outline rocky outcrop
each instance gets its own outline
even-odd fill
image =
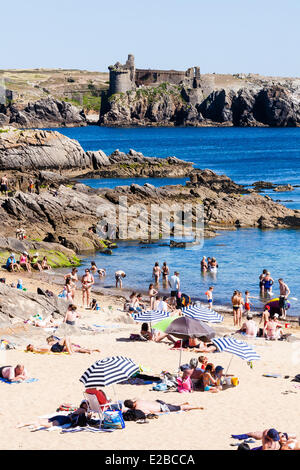
[[[45,191],[40,194],[25,194],[18,191],[14,197],[6,198],[0,207],[0,217],[2,221],[1,232],[7,235],[19,224],[26,228],[28,235],[33,238],[39,238],[49,241],[58,242],[77,251],[83,251],[102,248],[106,249],[99,238],[104,238],[100,228],[104,229],[107,222],[112,226],[117,216],[120,202],[125,203],[119,197],[126,197],[128,208],[133,204],[140,203],[147,208],[147,212],[140,215],[139,223],[148,234],[149,213],[151,204],[168,208],[174,205],[191,204],[203,207],[205,229],[213,230],[219,228],[252,227],[271,228],[300,227],[300,211],[289,209],[284,206],[273,201],[270,197],[261,195],[254,192],[242,195],[239,189],[233,192],[233,185],[224,182],[214,183],[214,179],[210,173],[211,185],[207,180],[192,187],[177,185],[157,188],[149,184],[142,186],[135,184],[128,186],[120,186],[114,189],[95,189],[91,191],[84,184],[76,185],[72,188],[61,185],[55,194]],[[108,235],[109,239],[118,238],[119,234],[117,225]],[[87,230],[90,226],[99,229],[96,234]],[[128,215],[128,221],[135,220],[135,215]]]
[[[162,158],[146,157],[141,153],[131,149],[127,154],[116,150],[109,157],[102,150],[85,152],[77,141],[69,138],[55,131],[33,130],[18,130],[7,126],[0,134],[0,171],[14,171],[14,181],[18,178],[19,184],[13,188],[27,190],[29,181],[34,176],[40,187],[48,183],[57,186],[66,181],[66,174],[77,176],[84,173],[86,177],[113,177],[136,176],[177,177],[188,176],[193,168],[193,164],[174,157]],[[30,178],[24,176],[26,172],[30,174]],[[21,172],[16,176],[15,171]]]
[[[300,85],[295,87],[272,84],[268,85],[261,82],[259,85],[237,89],[226,88],[213,90],[205,98],[205,94],[200,88],[196,90],[184,87],[167,85],[154,88],[144,88],[114,95],[109,97],[104,94],[102,108],[100,114],[100,123],[107,125],[184,125],[203,126],[218,125],[251,126],[294,127],[300,125]]]
[[[0,283],[0,324],[4,323],[5,325],[14,319],[25,320],[29,319],[32,315],[39,314],[44,318],[52,314],[59,318],[61,316],[65,314],[67,307],[67,301],[56,296],[51,297],[23,291],[9,286],[3,283]]]
[[[12,103],[7,106],[2,105],[0,108],[0,126],[11,125],[15,127],[28,128],[56,127],[61,126],[83,126],[87,124],[85,115],[83,111],[78,109],[70,103],[64,101],[60,101],[50,97],[48,98],[28,103],[25,107],[23,106]]]
[[[29,130],[23,131],[10,128],[4,130],[0,135],[0,170],[4,171],[11,170],[18,170],[23,172],[41,170],[67,170],[90,167],[91,163],[90,159],[77,141],[68,138],[57,132],[40,130]]]

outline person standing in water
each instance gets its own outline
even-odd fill
[[[115,272],[116,288],[122,288],[122,279],[126,277],[126,273],[124,271],[120,270],[119,270]]]
[[[271,278],[270,273],[268,270],[263,280],[264,290],[264,292],[271,296],[272,294],[272,287],[274,283],[274,280]]]
[[[264,282],[263,282],[266,275],[268,271],[266,270],[268,269],[264,269],[262,273],[259,277],[259,282],[260,292],[262,296],[264,293]]]
[[[168,267],[166,262],[164,262],[162,268],[162,273],[163,287],[166,288],[168,287],[168,281],[169,271],[169,267]]]
[[[161,268],[160,270],[159,263],[157,262],[155,262],[155,264],[153,268],[153,274],[155,281],[155,285],[159,285],[159,281],[161,273]]]
[[[208,268],[208,265],[206,261],[206,257],[204,255],[200,263],[201,267],[201,271],[203,272],[207,272]]]
[[[290,291],[287,285],[281,277],[278,281],[279,285],[280,293],[279,300],[280,314],[283,319],[286,319],[286,301],[290,292]]]

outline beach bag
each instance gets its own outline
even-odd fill
[[[146,416],[144,412],[140,410],[136,409],[130,409],[123,413],[123,417],[124,421],[136,421],[142,419],[146,419]]]
[[[159,391],[164,391],[168,390],[168,388],[167,384],[162,382],[157,384],[152,387],[152,390]]]
[[[121,410],[111,411],[113,410],[108,410],[104,412],[103,428],[108,429],[123,429],[125,428],[125,424]]]

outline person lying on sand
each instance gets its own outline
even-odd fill
[[[36,315],[32,316],[29,320],[25,321],[25,323],[29,323],[33,326],[43,328],[48,328],[60,326],[62,322],[62,320],[55,320],[52,315],[51,313],[49,316],[44,319],[39,315]]]
[[[250,432],[245,434],[239,435],[232,435],[233,438],[242,439],[252,438],[256,440],[260,440],[262,441],[262,445],[261,450],[280,450],[280,435],[279,433],[276,429],[272,428],[271,429],[267,429],[261,432]]]
[[[87,414],[88,408],[87,400],[83,400],[80,404],[78,409],[67,415],[56,415],[48,419],[46,418],[41,418],[37,421],[29,423],[20,423],[15,427],[20,428],[29,426],[33,426],[32,431],[39,429],[40,427],[49,428],[53,426],[63,426],[67,424],[71,427],[80,426],[86,426],[87,420],[91,417],[91,413]]]
[[[32,344],[29,344],[26,349],[27,352],[44,353],[50,352],[57,353],[66,352],[73,355],[74,352],[91,354],[93,352],[101,352],[97,349],[91,349],[83,348],[70,342],[70,339],[67,337],[60,340],[54,337],[55,336],[51,336],[46,339],[49,347],[43,348],[36,347]]]
[[[194,350],[196,352],[203,352],[207,353],[212,352],[216,352],[217,350],[216,346],[212,343],[208,342],[207,343],[200,341],[196,349],[195,347]]]
[[[21,382],[29,378],[26,370],[23,364],[17,364],[17,366],[16,367],[8,366],[0,367],[0,378],[6,379],[10,382]]]
[[[131,409],[137,409],[144,412],[146,415],[158,413],[163,412],[176,412],[181,410],[183,411],[198,410],[202,410],[205,408],[197,406],[193,406],[186,402],[180,405],[176,405],[168,404],[160,400],[153,401],[143,400],[138,399],[134,400],[128,399],[124,401],[124,407]]]

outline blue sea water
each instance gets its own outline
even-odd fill
[[[204,293],[209,285],[215,285],[214,296],[216,303],[229,304],[233,289],[237,289],[243,292],[248,288],[253,296],[258,297],[258,277],[264,267],[269,269],[275,281],[274,294],[278,294],[278,278],[283,277],[290,287],[292,297],[300,299],[299,277],[300,273],[300,230],[275,230],[241,229],[236,231],[221,232],[217,238],[205,240],[203,247],[190,250],[176,249],[160,246],[161,242],[150,246],[122,243],[110,258],[99,254],[94,257],[98,265],[107,269],[108,275],[103,285],[113,285],[113,274],[116,268],[122,268],[128,273],[124,283],[133,288],[145,290],[151,281],[152,267],[155,261],[167,261],[172,271],[175,267],[180,271],[182,282],[182,291],[205,300]],[[83,128],[63,128],[58,130],[67,136],[78,140],[85,150],[96,150],[100,149],[109,154],[116,149],[126,152],[131,148],[141,152],[145,155],[158,157],[175,156],[194,163],[196,168],[209,168],[220,174],[226,174],[238,183],[249,185],[256,181],[262,180],[282,184],[300,185],[300,128],[275,129],[263,128],[109,128],[92,126]],[[117,185],[149,182],[157,186],[184,183],[186,179],[118,179],[82,180],[91,186],[113,187]],[[291,192],[275,193],[271,191],[265,192],[275,200],[288,201],[282,203],[291,208],[300,209],[300,187]],[[217,257],[219,269],[216,279],[209,276],[202,277],[200,271],[200,260],[203,255]],[[291,300],[290,314],[300,315],[300,301]],[[256,298],[253,302],[259,309],[263,303]],[[89,264],[90,258],[84,261],[84,265]]]

